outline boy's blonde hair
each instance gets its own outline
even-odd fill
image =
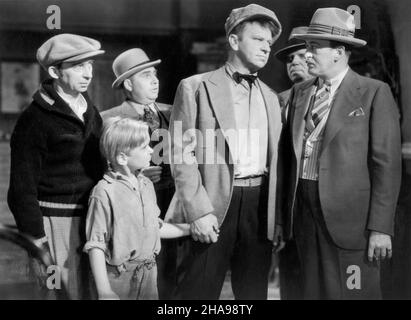
[[[149,135],[148,126],[145,122],[128,118],[123,118],[118,116],[116,117],[112,117],[107,119],[104,124],[103,131],[100,141],[100,148],[103,155],[109,163],[116,163],[116,156],[122,152],[128,154],[130,150],[143,145],[149,143],[150,139]]]

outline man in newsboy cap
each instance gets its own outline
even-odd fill
[[[232,10],[224,25],[229,49],[227,63],[217,70],[182,80],[178,87],[171,115],[170,130],[172,137],[172,169],[176,186],[176,196],[166,217],[172,221],[184,221],[191,224],[192,238],[187,240],[188,254],[183,258],[176,299],[219,299],[227,270],[231,269],[232,288],[236,299],[267,299],[268,273],[274,237],[277,178],[277,146],[282,128],[280,108],[276,94],[258,78],[258,71],[266,65],[273,44],[281,34],[281,25],[273,11],[255,4]],[[184,134],[182,141],[178,134]],[[183,132],[177,132],[181,127]]]
[[[88,272],[84,265],[81,249],[84,242],[84,223],[87,210],[88,197],[91,189],[102,176],[104,170],[99,151],[99,140],[102,121],[98,111],[88,97],[86,91],[92,79],[93,59],[104,52],[98,41],[87,37],[71,34],[59,34],[49,39],[38,48],[36,57],[39,63],[47,72],[50,78],[43,82],[40,89],[34,94],[32,103],[20,115],[11,138],[11,163],[10,184],[8,194],[8,204],[15,218],[19,231],[32,236],[37,244],[48,250],[59,269],[62,284],[67,294],[66,298],[79,299],[83,298],[87,288],[86,276]]]
[[[133,48],[123,52],[114,59],[113,66],[113,71],[116,78],[112,85],[113,89],[122,90],[125,96],[123,103],[101,113],[103,121],[115,116],[128,117],[143,121],[148,124],[151,138],[150,147],[155,150],[150,167],[144,169],[143,174],[150,178],[153,183],[156,192],[157,202],[161,212],[159,217],[164,218],[175,191],[174,184],[171,174],[169,161],[163,159],[168,146],[168,140],[164,141],[159,135],[159,130],[168,130],[171,110],[171,105],[156,102],[158,97],[160,84],[157,74],[156,66],[161,63],[161,59],[151,60],[141,48]],[[162,239],[162,247],[158,259],[158,287],[160,299],[170,299],[175,286],[176,278],[176,259],[177,241],[173,239]],[[162,147],[157,149],[156,146]]]
[[[307,47],[307,60],[309,71],[315,78],[293,86],[290,95],[290,110],[285,139],[286,153],[289,165],[288,198],[285,204],[284,232],[286,236],[294,236],[301,260],[303,283],[303,297],[307,299],[381,299],[378,260],[392,257],[391,238],[393,234],[394,216],[401,180],[401,147],[399,113],[389,86],[383,82],[361,76],[350,69],[348,63],[352,48],[364,46],[366,41],[356,38],[354,17],[346,11],[338,8],[320,8],[313,14],[307,33],[295,34],[296,38],[305,40]]]

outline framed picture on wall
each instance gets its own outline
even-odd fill
[[[40,84],[40,66],[36,63],[3,61],[0,66],[1,68],[1,90],[0,94],[1,98],[1,113],[20,113],[23,109],[27,107],[32,100],[32,96],[38,88]]]

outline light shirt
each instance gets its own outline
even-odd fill
[[[330,92],[328,100],[329,107],[326,113],[321,121],[308,137],[307,135],[308,133],[306,130],[303,142],[303,146],[301,162],[300,173],[299,177],[303,179],[312,180],[317,181],[319,176],[319,158],[322,145],[323,135],[324,131],[328,118],[330,112],[334,101],[335,96],[341,84],[349,69],[348,67],[341,72],[335,77],[329,80],[331,84],[330,88]],[[304,157],[304,153],[306,146],[307,142],[312,144],[312,151],[311,155],[307,158]],[[309,107],[308,112],[312,112],[312,106]],[[324,82],[320,78],[319,81]],[[316,89],[319,90],[320,86]],[[314,104],[314,101],[311,102]]]
[[[105,254],[106,262],[111,265],[118,266],[128,261],[149,259],[158,254],[161,247],[159,230],[161,223],[159,217],[160,211],[156,202],[156,196],[152,182],[140,173],[135,180],[116,172],[108,171],[94,188],[90,196],[89,205],[86,221],[86,243],[84,247],[85,253],[94,248],[101,249]]]
[[[65,93],[59,86],[55,86],[56,91],[59,96],[65,101],[72,110],[77,117],[83,122],[84,122],[84,118],[83,114],[86,112],[87,108],[87,103],[85,99],[82,94],[79,93],[77,97],[74,97],[70,95]]]
[[[233,78],[233,73],[236,71],[232,65],[228,63],[226,65],[226,73],[230,80],[229,84],[234,106],[234,115],[236,126],[236,135],[237,143],[230,143],[230,149],[234,162],[234,174],[236,178],[240,178],[261,175],[267,173],[268,127],[268,122],[265,103],[258,80],[258,79],[252,84],[251,88],[247,81],[243,79],[239,84]]]

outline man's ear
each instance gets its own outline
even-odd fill
[[[336,48],[335,49],[334,61],[336,62],[338,61],[344,56],[345,52],[345,48],[344,46],[340,46]]]
[[[116,157],[116,161],[118,165],[124,166],[128,164],[128,157],[124,152],[120,152]]]
[[[239,47],[239,39],[238,35],[231,33],[228,38],[228,42],[231,49],[235,51],[238,51]]]
[[[125,79],[123,83],[123,86],[126,91],[131,92],[132,92],[132,83],[130,79]]]
[[[47,70],[50,77],[52,77],[54,79],[59,79],[60,77],[60,73],[59,69],[55,66],[50,66]]]

